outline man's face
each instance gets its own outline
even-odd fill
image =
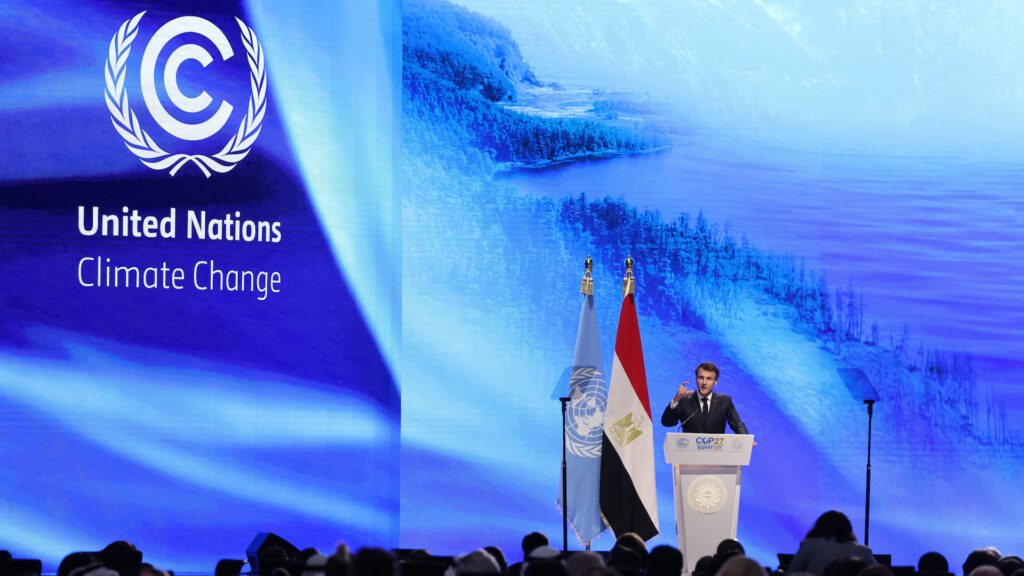
[[[696,375],[697,385],[699,393],[703,396],[706,396],[711,393],[717,382],[717,375],[713,372],[702,369],[698,369]]]

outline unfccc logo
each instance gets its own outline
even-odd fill
[[[114,127],[123,139],[127,148],[147,166],[155,170],[169,170],[173,177],[184,164],[193,161],[208,178],[214,172],[227,173],[247,155],[260,132],[266,109],[267,81],[262,49],[253,30],[237,19],[250,70],[250,95],[246,114],[234,135],[219,152],[211,155],[168,152],[161,148],[140,125],[137,116],[129,105],[126,87],[126,63],[144,11],[123,23],[111,41],[105,68],[106,86],[106,101]],[[208,139],[224,127],[233,110],[232,105],[222,100],[210,117],[196,124],[182,122],[169,114],[157,91],[157,62],[162,50],[175,38],[186,33],[199,34],[212,43],[220,60],[229,60],[234,54],[230,42],[221,30],[208,20],[193,16],[183,16],[167,22],[153,36],[143,53],[140,80],[144,102],[154,121],[169,134],[183,140],[200,141]],[[213,57],[202,45],[186,44],[175,49],[166,60],[162,77],[164,89],[172,104],[183,112],[198,113],[210,109],[214,99],[205,91],[195,96],[185,95],[178,83],[178,70],[185,61],[194,60],[205,68],[213,62]]]

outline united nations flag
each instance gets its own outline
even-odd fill
[[[603,427],[607,397],[607,387],[603,370],[597,325],[592,294],[584,293],[582,308],[571,376],[565,433],[567,440],[566,471],[568,503],[567,517],[581,542],[587,543],[607,529],[600,512],[600,469]],[[559,506],[564,505],[559,495]]]

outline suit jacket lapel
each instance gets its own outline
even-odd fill
[[[717,430],[718,426],[717,421],[717,407],[721,404],[722,400],[719,394],[712,394],[708,404],[708,413],[706,419],[706,428],[710,434],[713,429]]]

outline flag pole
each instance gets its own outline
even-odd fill
[[[580,294],[587,296],[593,296],[593,282],[592,275],[593,261],[590,255],[588,255],[585,261],[585,275],[581,282]]]
[[[562,415],[562,459],[561,463],[562,475],[562,501],[563,523],[563,552],[567,552],[568,514],[567,487],[567,470],[566,447],[566,423],[567,405],[571,398],[569,397],[559,397],[561,403]]]
[[[634,261],[630,255],[627,255],[627,259],[625,261],[626,273],[623,279],[622,294],[624,296],[631,294],[635,294],[635,281],[633,273]]]

